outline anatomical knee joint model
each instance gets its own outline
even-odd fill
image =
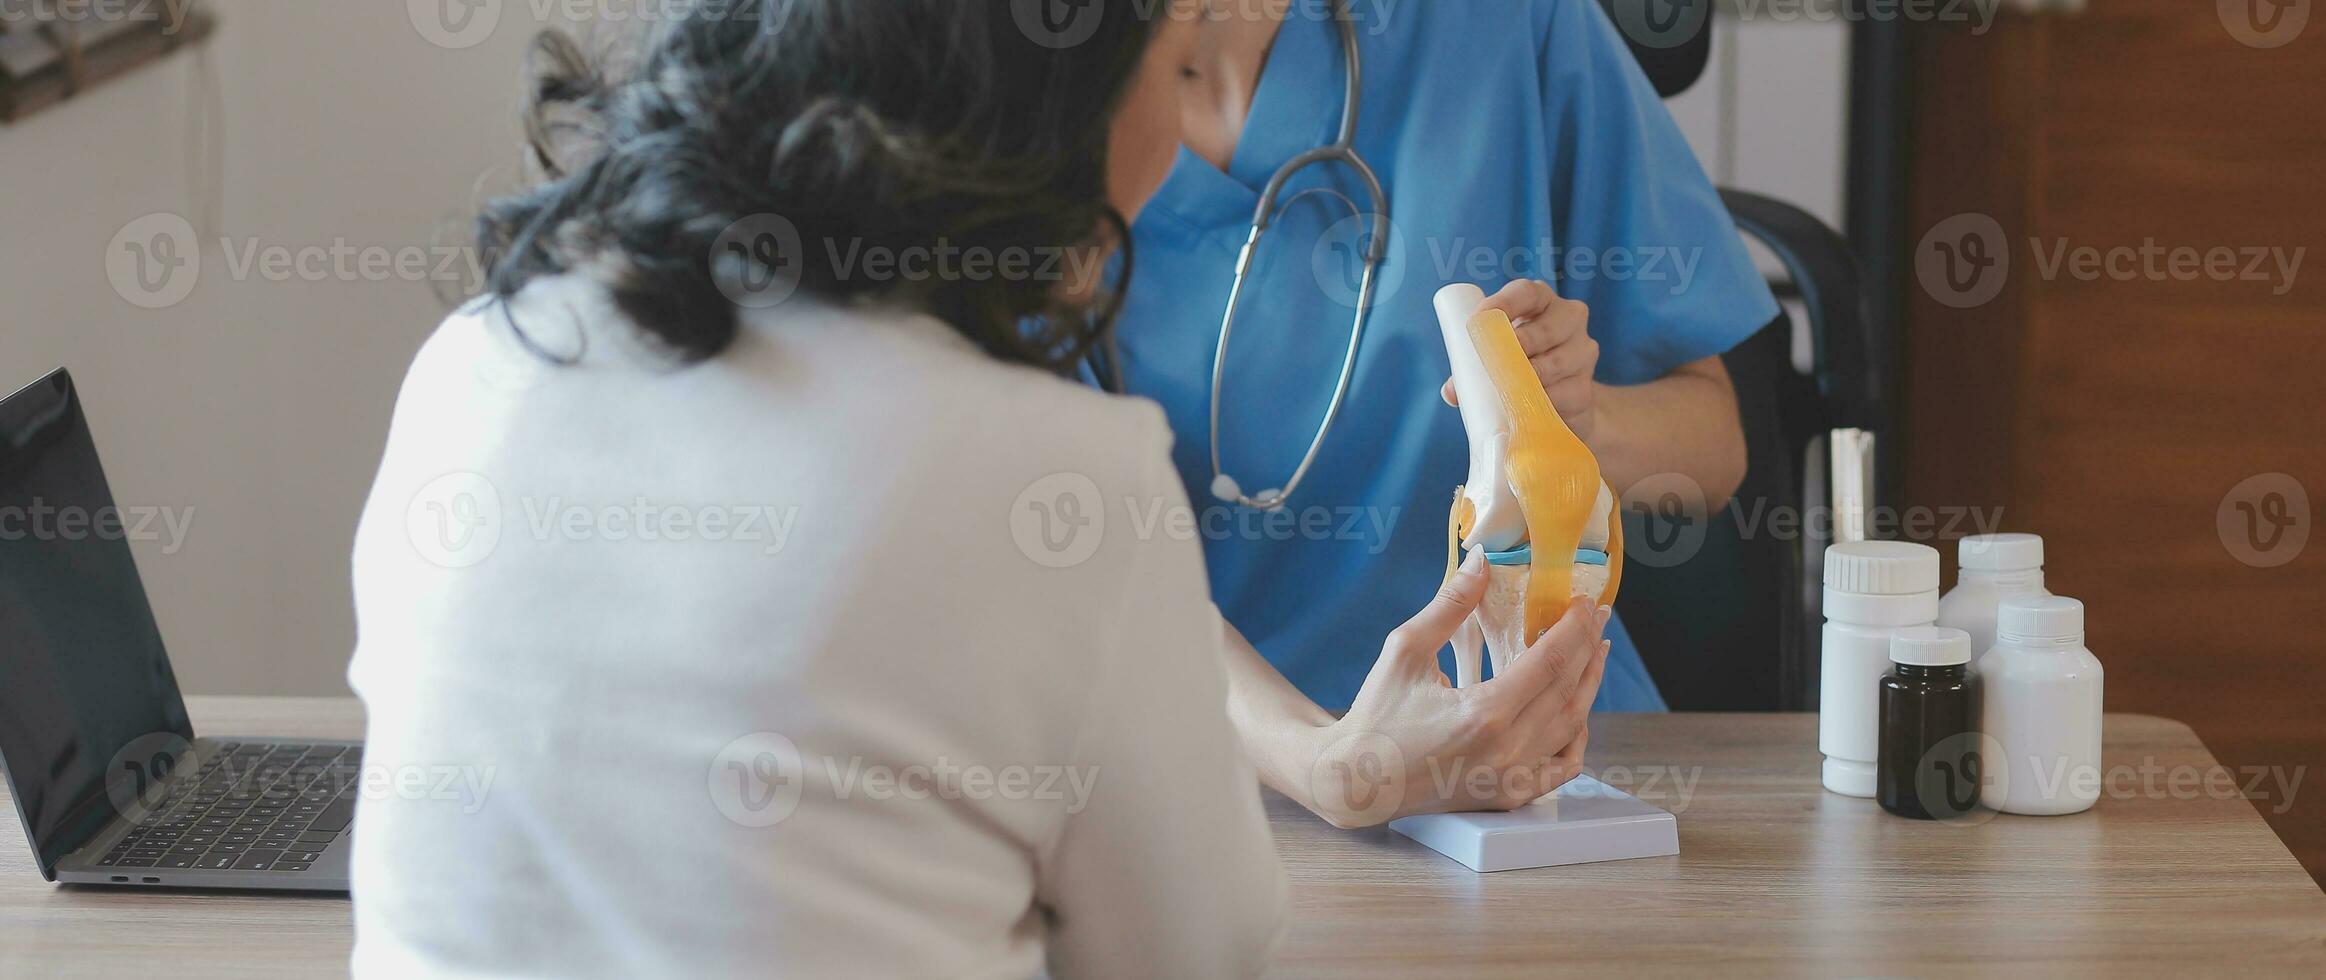
[[[1502,311],[1479,311],[1486,295],[1477,286],[1462,284],[1447,287],[1434,298],[1471,454],[1467,482],[1457,490],[1449,520],[1449,576],[1467,549],[1485,550],[1489,574],[1486,598],[1454,638],[1459,686],[1469,686],[1481,680],[1480,648],[1485,647],[1497,675],[1559,620],[1574,597],[1590,597],[1596,606],[1614,602],[1623,565],[1620,516],[1593,454],[1560,418],[1523,350],[1511,321]]]

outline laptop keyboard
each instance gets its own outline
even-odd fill
[[[191,773],[174,774],[166,785],[155,788],[129,832],[95,863],[100,867],[298,872],[308,870],[334,841],[346,834],[353,816],[361,765],[361,746],[223,743]]]

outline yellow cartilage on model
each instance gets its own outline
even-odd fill
[[[1477,312],[1485,294],[1476,286],[1456,285],[1439,292],[1436,305],[1453,368],[1455,388],[1471,445],[1471,470],[1450,514],[1450,562],[1465,548],[1481,548],[1505,558],[1524,550],[1523,568],[1490,568],[1490,587],[1480,618],[1498,670],[1558,622],[1574,595],[1589,595],[1598,604],[1612,603],[1619,583],[1622,554],[1620,519],[1593,454],[1559,417],[1525,355],[1509,318],[1499,311]],[[1586,564],[1583,558],[1604,553],[1606,565]]]

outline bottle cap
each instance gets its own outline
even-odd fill
[[[1832,545],[1826,550],[1822,584],[1833,591],[1869,595],[1909,595],[1937,591],[1940,580],[1939,553],[1928,546],[1904,542],[1880,541],[1860,541]]]
[[[2022,596],[2004,599],[1998,609],[1997,634],[2009,639],[2046,640],[2075,640],[2084,637],[2085,617],[2083,604],[2078,600],[2062,596]]]
[[[2039,535],[2020,533],[2003,533],[1966,536],[1959,541],[1958,558],[1961,568],[1991,571],[2023,571],[2041,569],[2044,563],[2043,541]]]
[[[1936,627],[1911,627],[1893,631],[1888,654],[1893,663],[1934,667],[1966,665],[1972,657],[1971,640],[1968,634],[1960,629]]]

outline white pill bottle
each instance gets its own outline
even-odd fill
[[[1823,570],[1825,623],[1822,633],[1820,666],[1819,749],[1824,756],[1822,778],[1827,791],[1870,799],[1876,794],[1881,679],[1889,669],[1891,636],[1901,629],[1934,625],[1939,601],[1940,555],[1928,546],[1904,542],[1868,541],[1834,544],[1826,550]]]
[[[1975,663],[1983,685],[1982,727],[1987,738],[1982,803],[1991,810],[2025,815],[2060,815],[2082,812],[2098,802],[2102,779],[2103,668],[2085,644],[2085,609],[2079,600],[2056,596],[2022,596],[2004,600],[1998,609],[1997,644]]]
[[[2043,573],[2044,551],[2042,538],[2032,534],[2010,533],[1966,536],[1958,544],[1959,573],[1956,586],[1940,598],[1937,626],[1962,630],[1971,637],[1974,656],[1982,654],[1995,644],[1998,608],[2003,600],[2014,597],[2047,595]]]

